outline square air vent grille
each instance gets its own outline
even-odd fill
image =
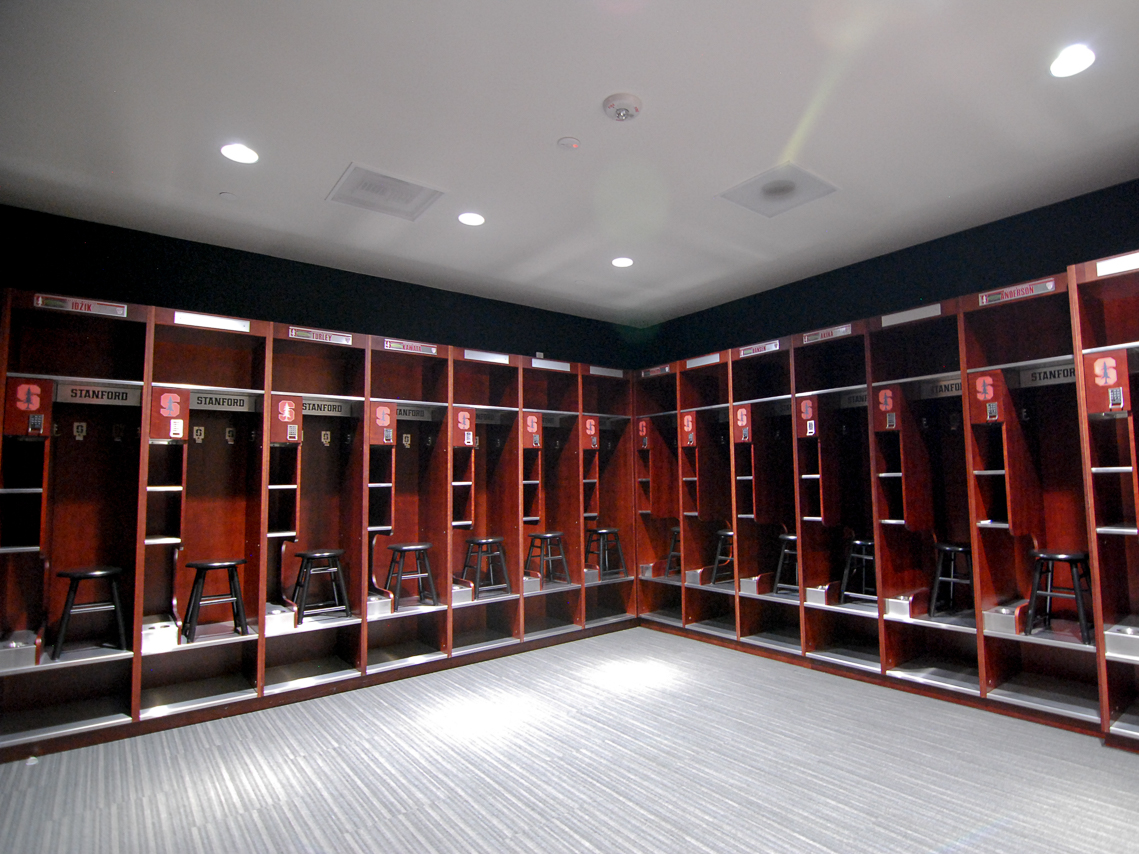
[[[787,163],[765,172],[721,194],[721,197],[762,215],[770,218],[834,192],[837,188],[818,177],[791,163]]]
[[[435,201],[441,196],[443,192],[416,185],[352,163],[327,198],[331,200],[414,221]]]

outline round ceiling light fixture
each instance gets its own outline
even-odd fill
[[[255,151],[243,144],[239,143],[231,143],[221,147],[220,152],[227,158],[238,163],[251,164],[258,161],[259,155]]]
[[[631,258],[625,257],[619,257],[612,260],[612,265],[619,268],[624,268],[632,266],[634,262]]]
[[[568,136],[559,139],[557,143],[559,147],[570,150],[573,150],[579,148],[581,142],[576,138]]]
[[[470,226],[480,226],[485,223],[485,218],[480,214],[472,212],[466,212],[459,215],[458,219],[462,224]]]
[[[1095,53],[1083,43],[1071,45],[1063,49],[1050,66],[1050,71],[1053,76],[1060,78],[1072,76],[1084,71],[1095,62]]]
[[[637,96],[626,93],[618,93],[610,96],[603,101],[604,112],[611,118],[620,122],[631,120],[638,115],[642,108],[642,102]]]

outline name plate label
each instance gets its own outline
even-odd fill
[[[866,407],[868,404],[868,391],[864,390],[843,393],[840,397],[839,408],[851,408]]]
[[[436,345],[398,339],[383,338],[383,349],[396,352],[403,352],[427,355],[437,355],[438,349]]]
[[[589,366],[589,373],[592,375],[610,377],[619,379],[623,379],[625,375],[624,370],[593,366]]]
[[[289,326],[288,333],[288,338],[351,346],[353,339],[351,334],[340,333],[311,328],[295,326]]]
[[[764,353],[777,351],[781,348],[779,340],[774,340],[739,348],[739,358],[746,358]]]
[[[325,399],[315,399],[303,398],[302,403],[302,413],[306,415],[317,415],[341,417],[354,417],[354,407],[352,401],[340,401]]]
[[[396,416],[398,420],[423,421],[432,421],[431,410],[425,407],[403,406],[396,405]]]
[[[663,375],[671,372],[671,365],[664,365],[657,367],[651,368],[640,371],[640,378],[649,378]]]
[[[235,394],[219,392],[190,392],[190,409],[221,411],[230,411],[253,412],[257,410],[258,396]]]
[[[1050,278],[1020,285],[991,291],[980,294],[978,298],[980,307],[1038,295],[1054,292],[1056,287],[1054,278]]]
[[[1037,387],[1060,384],[1074,383],[1076,379],[1075,368],[1073,364],[1068,365],[1028,369],[1019,372],[1019,388]]]
[[[93,314],[122,318],[127,317],[128,306],[124,304],[109,302],[79,299],[43,294],[35,294],[34,303],[35,307],[80,313]]]
[[[96,385],[61,384],[55,386],[55,401],[63,403],[82,403],[127,406],[141,406],[141,395],[142,389],[137,387],[120,387]]]
[[[962,383],[959,376],[949,376],[927,381],[922,383],[919,388],[918,399],[934,399],[952,397],[960,397],[962,393]]]
[[[851,334],[852,328],[851,323],[803,334],[803,344],[808,344],[845,336]]]

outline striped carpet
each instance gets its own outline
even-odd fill
[[[1139,852],[1139,756],[1101,747],[1095,739],[778,663],[678,637],[638,628],[340,695],[55,755],[0,766],[0,852],[156,852],[269,852],[309,854],[340,852],[672,852],[722,854],[769,852],[1003,852]]]

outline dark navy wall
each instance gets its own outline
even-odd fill
[[[639,354],[644,365],[661,363],[919,306],[926,303],[1066,272],[1066,266],[1139,249],[1139,181],[1133,181],[978,227],[679,318],[654,328],[652,337],[642,343]]]
[[[1067,265],[1139,249],[1139,180],[1025,213],[702,311],[644,330],[251,253],[0,205],[0,234],[4,235],[9,262],[31,255],[33,279],[8,278],[9,285],[79,296],[97,297],[532,355],[539,351],[552,358],[626,368],[642,367],[912,307],[933,301],[1064,272]]]

